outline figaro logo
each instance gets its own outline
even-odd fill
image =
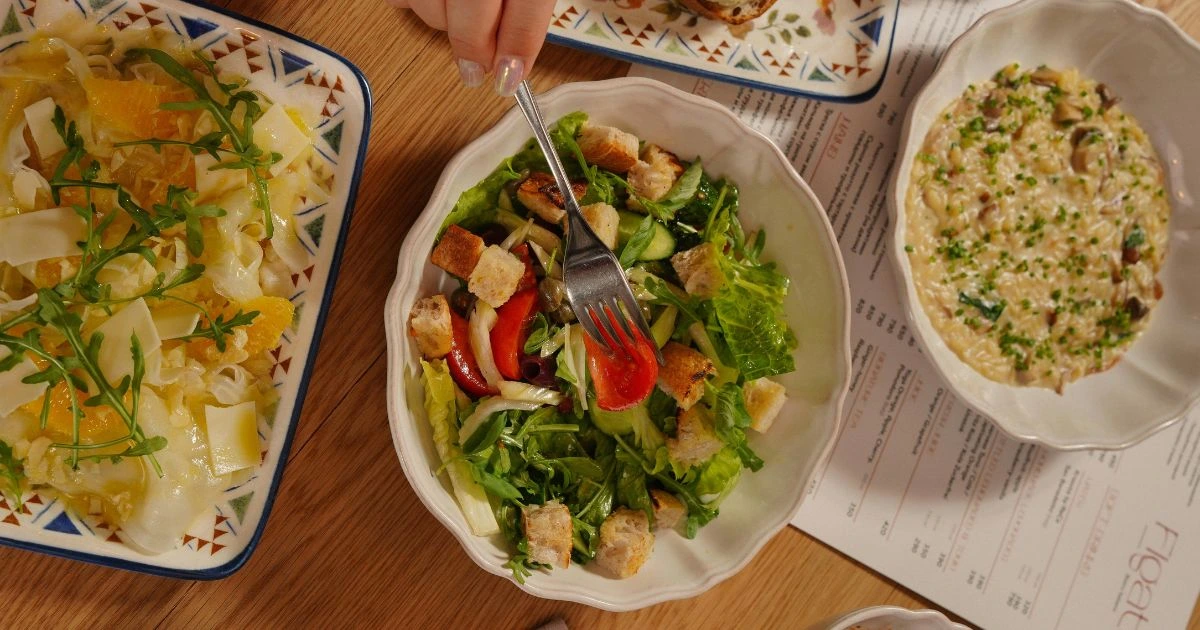
[[[1132,573],[1126,584],[1119,607],[1120,615],[1117,621],[1117,628],[1137,629],[1150,622],[1153,596],[1163,574],[1165,566],[1169,563],[1179,538],[1179,533],[1161,522],[1157,521],[1145,529],[1138,543],[1138,549],[1128,557],[1128,567]]]

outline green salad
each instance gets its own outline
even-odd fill
[[[783,386],[769,378],[792,371],[796,338],[785,323],[783,303],[790,283],[771,263],[761,260],[766,234],[742,228],[737,184],[705,173],[699,157],[692,162],[616,128],[591,124],[583,112],[561,118],[550,130],[590,227],[618,256],[651,329],[651,338],[623,338],[628,353],[615,354],[585,335],[566,301],[561,271],[563,198],[533,140],[460,197],[441,229],[430,260],[460,281],[457,291],[419,299],[410,314],[409,331],[421,353],[426,412],[441,463],[468,524],[476,536],[501,535],[512,547],[508,565],[519,582],[538,569],[593,563],[607,574],[621,579],[636,574],[651,555],[655,536],[673,529],[689,538],[714,518],[745,470],[757,471],[764,465],[747,436],[768,431],[787,399]],[[662,350],[663,365],[655,361],[655,346]]]

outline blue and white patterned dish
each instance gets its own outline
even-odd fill
[[[890,59],[900,0],[778,0],[765,15],[737,27],[714,20],[701,19],[682,11],[674,0],[558,0],[549,29],[550,41],[628,60],[761,89],[833,101],[858,102],[872,98],[881,84]]]
[[[0,544],[131,570],[190,579],[218,579],[234,573],[248,560],[262,534],[281,476],[304,397],[332,292],[366,151],[371,117],[370,89],[363,74],[345,59],[315,44],[269,26],[231,14],[220,8],[184,0],[0,0],[0,52],[27,41],[38,27],[72,16],[120,29],[167,29],[211,54],[220,69],[249,78],[251,87],[276,101],[310,112],[317,121],[314,160],[324,161],[323,171],[330,174],[332,195],[326,204],[301,199],[305,206],[296,212],[298,238],[311,255],[311,266],[292,277],[296,322],[286,333],[281,347],[270,354],[276,363],[270,372],[281,397],[275,417],[259,426],[263,463],[250,480],[225,491],[221,502],[195,521],[176,550],[152,557],[125,546],[104,518],[68,512],[54,496],[31,491],[19,511],[0,498]]]

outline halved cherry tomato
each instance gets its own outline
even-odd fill
[[[476,398],[486,395],[495,395],[499,393],[496,389],[491,388],[482,374],[470,345],[468,324],[466,319],[451,310],[450,314],[452,327],[451,348],[446,358],[452,377],[465,392],[471,396]]]
[[[659,368],[652,343],[635,328],[632,341],[625,335],[618,326],[614,325],[621,337],[620,344],[627,349],[628,355],[611,351],[606,347],[596,342],[588,335],[583,336],[588,356],[589,370],[596,392],[598,407],[608,411],[619,411],[636,406],[648,397],[653,390],[658,376]]]
[[[499,371],[506,379],[521,380],[520,360],[523,354],[524,345],[528,337],[530,327],[537,313],[538,299],[538,292],[535,287],[516,292],[510,299],[497,309],[497,320],[490,334],[491,344],[495,362]]]
[[[525,272],[521,279],[519,280],[516,291],[519,292],[530,289],[536,289],[537,285],[537,280],[532,263],[531,251],[528,243],[522,243],[511,250],[525,265]]]

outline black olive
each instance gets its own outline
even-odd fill
[[[499,245],[508,237],[509,233],[505,228],[497,224],[492,223],[484,226],[477,233],[483,240],[486,245]]]
[[[543,358],[535,355],[524,355],[520,361],[520,367],[522,379],[532,384],[544,387],[554,387],[556,384],[554,360],[550,357]]]
[[[468,318],[476,298],[469,291],[464,288],[460,287],[453,292],[450,297],[449,303],[452,310],[464,318]]]

